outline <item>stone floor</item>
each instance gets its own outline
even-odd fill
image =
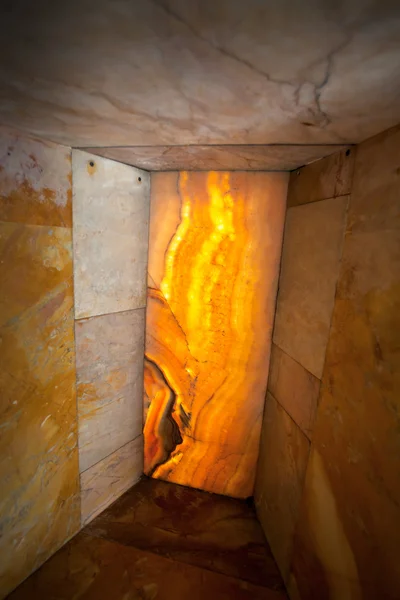
[[[195,490],[147,478],[143,479],[87,526],[9,596],[9,600],[137,600],[178,600],[182,599],[197,600],[285,600],[286,596],[282,581],[251,504],[246,502]]]

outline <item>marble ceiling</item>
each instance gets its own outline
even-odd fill
[[[75,147],[92,147],[218,145],[298,145],[300,156],[289,166],[304,164],[302,145],[331,145],[355,143],[400,122],[400,10],[392,0],[323,1],[319,0],[282,0],[274,2],[259,0],[111,0],[58,2],[16,0],[2,3],[0,25],[0,122],[41,137]]]

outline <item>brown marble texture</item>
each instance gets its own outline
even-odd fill
[[[146,285],[150,194],[150,175],[146,172],[74,149],[72,153],[74,194],[73,213],[75,311],[76,319],[145,307],[146,302]]]
[[[153,173],[148,279],[156,287],[149,287],[146,321],[145,402],[145,473],[161,479],[242,498],[252,495],[266,386],[286,198],[287,173],[216,172]]]
[[[77,382],[77,398],[79,425],[79,452],[80,472],[84,471],[142,433],[143,409],[143,363],[145,314],[143,308],[131,311],[104,315],[76,321],[75,326]]]
[[[348,195],[305,205],[289,208],[286,218],[278,296],[273,337],[273,342],[316,377],[321,378],[329,332],[341,257],[346,215]]]
[[[6,222],[0,222],[0,424],[2,432],[0,438],[0,485],[1,489],[0,510],[0,598],[4,596],[44,561],[79,529],[79,492],[73,320],[72,257],[71,229]]]
[[[288,578],[292,554],[294,534],[298,518],[310,446],[309,441],[300,429],[269,392],[266,401],[255,490],[255,502],[258,516],[284,580]]]
[[[95,12],[91,0],[70,0],[66,4],[37,0],[11,11],[5,2],[0,17],[0,80],[1,94],[0,121],[74,147],[211,144],[320,144],[358,142],[395,124],[400,120],[399,69],[400,26],[397,3],[392,0],[378,0],[324,3],[313,0],[274,2],[255,0],[204,0],[198,3],[179,0],[97,0]]]
[[[355,147],[336,151],[329,156],[304,167],[296,170],[291,173],[289,183],[287,205],[290,207],[345,195],[349,194],[351,190],[352,179],[354,167]]]
[[[72,223],[71,149],[38,139],[30,139],[9,128],[0,125],[0,220],[38,225],[51,225],[63,227],[71,227]]]
[[[81,533],[66,546],[10,596],[9,600],[69,600],[73,598],[77,600],[170,600],[189,598],[196,600],[209,600],[213,598],[220,600],[285,600],[285,595],[281,592],[271,590],[183,563],[178,562],[130,547],[125,546],[102,539],[94,538]]]
[[[272,343],[271,350],[271,355],[268,382],[268,390],[296,423],[307,437],[311,439],[315,419],[317,410],[320,385],[320,381],[309,372],[300,364],[293,359],[277,346]]]
[[[399,172],[400,128],[395,128],[362,144],[357,148],[353,186],[336,301],[322,382],[321,395],[295,546],[292,569],[292,585],[304,599],[397,600],[400,596],[400,415],[399,407],[400,373],[399,335],[400,331],[400,181]]]
[[[80,474],[81,496],[81,521],[82,525],[89,522],[139,480],[143,472],[143,436],[139,436],[126,444]]]
[[[57,600],[85,599],[98,600],[173,600],[191,597],[197,600],[221,599],[232,600],[286,600],[283,582],[257,520],[252,502],[234,499],[144,477],[89,525],[10,596],[10,600],[36,599]]]
[[[265,542],[265,538],[252,505],[246,502],[144,477],[141,481],[86,527],[84,531],[92,536],[106,538],[122,544],[131,546],[189,564],[241,579],[248,582],[277,590],[283,590],[282,581],[271,553]]]
[[[260,144],[256,145],[224,145],[150,146],[133,146],[94,148],[84,148],[88,152],[151,171],[204,170],[250,170],[289,171],[331,154],[347,148],[339,145],[288,145],[276,144],[267,145]]]

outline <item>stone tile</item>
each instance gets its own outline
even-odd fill
[[[344,245],[343,258],[322,384],[320,403],[313,437],[314,451],[308,474],[293,563],[293,574],[302,597],[334,600],[348,598],[395,600],[400,597],[400,427],[399,405],[400,373],[399,337],[400,327],[400,262],[399,243],[400,237],[399,168],[400,132],[398,128],[361,144],[357,150],[353,189],[349,210],[349,225]]]
[[[60,9],[51,11],[45,1],[22,20],[18,12],[2,10],[0,36],[4,49],[0,56],[0,84],[2,91],[0,121],[74,147],[240,144],[317,144],[358,142],[400,122],[398,47],[400,27],[396,1],[331,2],[327,11],[326,3],[313,0],[274,2],[227,0],[201,2],[138,0],[121,4],[107,0],[96,0],[97,19],[93,19],[93,3],[71,0]]]
[[[284,145],[280,144],[238,145],[229,145],[148,146],[134,146],[90,148],[84,148],[88,152],[151,171],[210,170],[222,171],[227,170],[273,170],[290,171],[303,165],[337,152],[348,147],[335,145]]]
[[[177,561],[201,567],[276,590],[283,590],[283,584],[274,560],[266,543],[261,527],[256,518],[254,508],[246,502],[144,477],[140,482],[94,520],[84,531],[88,534],[109,539],[168,557]]]
[[[37,225],[72,226],[72,190],[71,167],[71,149],[45,141],[23,137],[16,131],[0,126],[0,220]]]
[[[294,360],[277,346],[272,343],[270,365],[268,383],[268,390],[291,417],[309,439],[311,439],[317,409],[320,381],[305,369],[304,367]]]
[[[143,438],[141,435],[134,439],[82,473],[80,477],[81,491],[81,521],[82,525],[89,522],[138,481],[143,472]]]
[[[75,359],[73,325],[72,244],[71,229],[0,222],[0,273],[1,289],[0,312],[0,427],[0,480],[1,484],[0,515],[0,596],[3,597],[53,553],[79,529],[79,486],[75,381]]]
[[[74,226],[74,272],[75,294],[75,315],[76,319],[98,315],[125,311],[146,306],[146,287],[150,188],[150,178],[149,174],[129,166],[74,150],[73,160],[74,201],[73,206]]]
[[[273,342],[320,380],[322,374],[339,270],[348,201],[348,197],[344,196],[302,206],[290,208],[287,212],[279,285]]]
[[[291,207],[303,204],[350,194],[351,188],[354,165],[355,148],[349,148],[343,149],[291,173],[290,178],[288,192],[288,207]]]
[[[147,414],[144,428],[145,446],[145,473],[157,478],[217,493],[244,498],[252,496],[267,378],[286,200],[288,174],[284,173],[240,172],[213,172],[156,173],[152,177],[151,240],[149,251],[149,273],[157,288],[149,288],[146,319],[145,408]]]
[[[77,394],[79,425],[79,452],[80,472],[84,471],[142,433],[143,409],[143,364],[145,313],[144,309],[99,316],[75,322],[77,381]]]
[[[270,394],[267,394],[255,490],[255,498],[257,513],[278,565],[284,579],[287,580],[291,560],[294,534],[299,512],[310,446],[309,441],[289,416]]]
[[[76,537],[13,593],[8,600],[41,600],[46,599],[69,600],[73,598],[77,600],[135,600],[140,598],[147,600],[170,600],[188,598],[195,600],[207,600],[214,598],[220,600],[285,600],[285,595],[281,592],[270,590],[202,569],[102,539],[94,538],[81,533]]]

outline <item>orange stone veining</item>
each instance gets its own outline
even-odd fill
[[[148,297],[145,378],[145,389],[148,400],[145,427],[145,472],[155,477],[234,496],[246,496],[252,493],[268,367],[272,319],[285,205],[286,176],[279,174],[253,173],[182,173],[153,174],[149,267],[150,283]]]

